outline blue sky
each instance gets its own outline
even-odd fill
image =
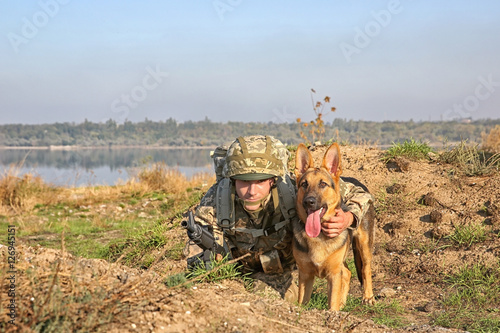
[[[311,120],[313,116],[310,89],[316,89],[316,100],[329,95],[337,111],[326,116],[327,122],[335,117],[357,120],[449,120],[459,118],[500,118],[500,1],[429,1],[425,0],[357,1],[353,0],[317,1],[208,0],[200,1],[89,1],[66,0],[14,1],[0,0],[0,123],[41,123],[115,120],[122,123],[126,118],[133,121],[174,119],[180,121],[209,119],[215,121],[295,122],[298,117]]]

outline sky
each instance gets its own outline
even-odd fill
[[[324,109],[326,122],[336,118],[373,121],[433,121],[469,118],[476,119],[499,119],[500,113],[500,0],[469,1],[459,0],[321,1],[205,0],[201,1],[51,0],[28,1],[0,0],[0,124],[31,124],[84,121],[103,122],[112,119],[117,122],[150,120],[163,121],[172,118],[180,122],[193,120],[294,123],[296,119],[311,120],[315,118],[313,104],[328,95],[331,99]],[[330,107],[336,107],[335,113],[330,113]]]

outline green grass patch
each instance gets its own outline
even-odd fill
[[[341,310],[349,312],[356,316],[372,319],[375,323],[387,326],[393,328],[403,327],[409,324],[404,317],[404,308],[399,304],[398,300],[386,300],[386,299],[377,301],[374,305],[363,305],[360,298],[354,298],[349,295],[345,307]]]
[[[151,227],[146,227],[141,230],[130,235],[130,236],[112,241],[102,250],[101,254],[106,260],[115,261],[124,254],[123,262],[128,265],[133,266],[138,266],[142,268],[149,268],[153,261],[150,251],[160,249],[168,243],[164,233],[171,227],[168,225],[161,222],[163,221],[158,221]]]
[[[480,263],[471,266],[466,265],[458,269],[456,272],[445,277],[444,281],[448,286],[448,291],[442,301],[444,311],[437,314],[433,318],[434,324],[446,327],[466,330],[472,332],[500,332],[500,283],[500,268],[499,263],[490,267]]]
[[[378,301],[373,305],[363,305],[361,298],[352,297],[349,293],[345,306],[340,310],[352,313],[354,315],[359,317],[372,319],[375,323],[385,325],[392,328],[396,328],[405,326],[409,324],[404,318],[404,309],[397,300],[384,300]],[[328,287],[326,279],[316,279],[313,287],[313,291],[309,303],[303,308],[308,309],[328,310],[328,297],[327,293]],[[352,274],[351,280],[357,278],[355,264],[353,258],[347,261],[348,267]]]
[[[407,211],[416,207],[417,203],[414,199],[412,193],[406,193],[400,192],[392,194],[389,194],[382,190],[375,194],[375,211],[376,215],[379,220],[383,220],[389,215],[397,217],[404,216]]]
[[[408,325],[408,323],[404,318],[404,309],[397,300],[384,300],[378,301],[373,305],[363,305],[361,299],[348,295],[346,305],[340,310],[352,313],[354,315],[359,317],[372,319],[375,323],[385,325],[392,328],[402,327]],[[313,291],[310,302],[304,307],[307,309],[328,310],[327,281],[323,279],[317,279],[313,288]]]
[[[459,225],[455,226],[455,230],[454,233],[447,237],[451,241],[456,245],[460,247],[465,246],[469,247],[473,244],[483,242],[487,239],[487,234],[486,227],[481,224],[472,224],[470,225]]]
[[[191,286],[194,283],[211,283],[223,280],[241,280],[246,285],[251,287],[253,280],[249,276],[250,273],[243,273],[241,264],[237,263],[228,263],[228,258],[227,256],[222,260],[217,261],[212,258],[211,267],[208,271],[204,263],[200,263],[194,266],[189,272],[176,274],[170,276],[166,278],[164,283],[169,287],[175,287],[179,285],[183,285],[187,287]]]
[[[253,280],[248,277],[249,273],[242,273],[242,266],[238,263],[227,263],[227,256],[222,260],[217,261],[212,259],[212,269],[207,271],[205,265],[201,263],[197,265],[186,275],[187,279],[198,282],[216,282],[222,280],[230,279],[232,280],[239,279],[245,282],[249,282]]]
[[[383,161],[388,162],[398,157],[405,157],[409,159],[414,160],[429,159],[428,154],[434,150],[426,143],[419,141],[413,139],[406,140],[402,143],[394,143],[385,153],[382,159]]]
[[[326,279],[315,279],[314,286],[313,284],[313,289],[309,303],[305,305],[305,309],[309,309],[328,310],[328,297],[327,292],[328,288]]]

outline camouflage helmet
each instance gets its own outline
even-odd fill
[[[239,137],[229,146],[226,157],[223,172],[224,176],[242,180],[260,180],[274,177],[283,176],[287,171],[288,151],[282,142],[270,136],[254,135],[255,136]]]

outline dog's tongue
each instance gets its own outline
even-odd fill
[[[308,213],[307,220],[305,226],[305,230],[307,235],[312,238],[316,237],[320,234],[321,230],[320,214],[322,210],[323,209],[321,209]]]

